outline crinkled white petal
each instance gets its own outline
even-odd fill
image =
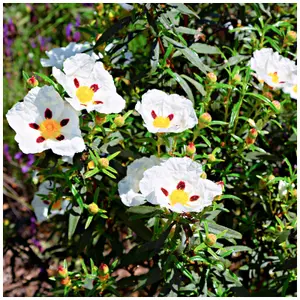
[[[200,212],[207,206],[211,205],[215,196],[222,194],[222,187],[211,181],[199,177],[202,172],[201,165],[186,157],[184,158],[171,158],[167,160],[159,166],[155,166],[145,171],[142,179],[139,184],[139,188],[142,195],[152,204],[167,208],[178,213],[187,212]],[[188,201],[184,204],[179,202],[171,204],[171,197],[172,193],[178,190],[178,185],[182,181],[184,184],[184,191],[186,194]]]
[[[9,125],[15,130],[16,134],[15,139],[18,143],[20,148],[23,153],[39,153],[50,148],[55,153],[61,155],[72,156],[77,152],[82,152],[85,148],[84,142],[81,136],[81,132],[79,126],[79,120],[77,112],[67,103],[63,101],[59,95],[52,86],[44,86],[40,88],[37,87],[31,90],[25,97],[23,102],[19,102],[10,109],[6,115]],[[62,121],[64,119],[69,119],[69,123],[65,126],[61,128],[61,134],[64,135],[64,140],[60,141],[53,139],[47,139],[40,143],[37,142],[37,138],[41,137],[41,131],[30,127],[29,124],[32,123],[39,125],[45,120],[45,112],[48,108],[52,113],[52,119],[58,122]]]
[[[289,183],[286,182],[282,180],[280,180],[278,185],[278,189],[279,197],[282,198],[286,196],[288,192],[288,189]]]
[[[76,55],[68,59],[64,63],[64,67],[63,72],[56,68],[53,68],[53,75],[60,84],[62,85],[69,96],[66,100],[72,105],[75,110],[81,110],[85,109],[89,112],[95,110],[102,113],[108,114],[121,112],[125,106],[125,101],[121,96],[117,94],[112,76],[105,69],[101,62],[97,62],[91,57],[85,54],[76,54]],[[92,97],[89,102],[81,103],[77,95],[78,88],[82,86],[89,87],[94,85],[97,85],[99,89],[94,92]],[[75,81],[78,81],[79,86],[75,86]]]
[[[68,58],[73,56],[78,53],[80,53],[92,47],[89,43],[79,44],[72,42],[66,47],[58,48],[54,48],[49,51],[46,51],[46,55],[47,55],[49,59],[46,59],[42,58],[41,61],[41,65],[44,67],[55,67],[59,69],[62,69],[64,61]],[[96,60],[102,57],[102,55],[98,56],[92,50],[88,52],[85,53],[92,57]]]
[[[142,101],[137,103],[135,108],[141,115],[144,121],[144,125],[148,131],[153,133],[162,132],[171,132],[178,133],[190,128],[194,127],[198,122],[196,114],[193,108],[192,102],[190,100],[176,94],[169,95],[159,90],[153,89],[145,93],[142,97]],[[170,126],[166,128],[154,127],[154,119],[151,112],[155,112],[157,117],[167,117],[172,114],[173,118],[170,122]]]
[[[283,88],[283,92],[291,95],[290,96],[290,97],[297,100],[297,84],[298,86],[297,77],[297,73],[294,73],[291,82],[287,82],[285,86]]]
[[[144,204],[146,200],[144,196],[139,193],[139,183],[142,178],[145,171],[153,166],[160,164],[163,160],[160,159],[152,155],[150,158],[146,157],[143,157],[132,162],[127,168],[127,176],[121,180],[118,184],[118,189],[120,197],[123,203],[127,206],[135,206]]]
[[[69,201],[65,200],[62,201],[60,210],[55,209],[51,209],[51,213],[48,215],[49,204],[44,203],[41,196],[38,195],[49,195],[53,187],[53,186],[50,181],[44,181],[40,186],[38,191],[35,195],[31,204],[33,208],[38,222],[42,222],[58,214],[59,214],[63,215],[65,212],[70,203]],[[55,187],[59,187],[58,183]]]

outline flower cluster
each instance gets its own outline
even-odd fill
[[[281,56],[278,52],[274,52],[272,48],[264,48],[260,50],[256,50],[253,54],[253,58],[251,58],[250,63],[251,69],[255,71],[255,76],[261,83],[265,83],[264,82],[272,88],[283,89],[283,92],[290,94],[291,98],[297,99],[297,67],[294,61],[287,58]]]

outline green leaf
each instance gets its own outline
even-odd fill
[[[266,97],[260,94],[252,93],[246,93],[245,95],[249,96],[254,97],[261,100],[269,106],[270,106],[275,113],[278,113],[278,111],[272,102],[273,101],[271,101]]]
[[[84,208],[83,201],[80,195],[73,184],[71,184],[71,191],[76,200],[78,204],[82,211]]]
[[[238,232],[234,230],[228,228],[224,226],[222,226],[212,222],[212,221],[207,220],[207,223],[209,230],[210,233],[217,234],[226,230],[226,233],[224,234],[224,238],[228,238],[241,239],[242,237],[241,233]]]
[[[187,34],[194,35],[200,33],[196,30],[191,28],[179,26],[180,27],[177,27],[175,28],[176,32],[183,33],[183,34]]]
[[[47,76],[41,73],[35,72],[34,73],[34,74],[40,77],[45,81],[49,83],[56,89],[58,89],[58,85],[50,78]]]
[[[195,17],[199,19],[199,16],[187,6],[181,3],[176,4],[178,3],[174,4],[172,4],[173,8],[174,6],[176,7],[178,11],[182,12],[184,14],[191,15],[191,14],[195,16]]]
[[[97,187],[97,188],[94,194],[93,201],[95,203],[99,202],[98,201],[100,191],[100,187]]]
[[[166,72],[174,78],[181,86],[186,93],[189,99],[194,103],[194,99],[193,94],[189,86],[185,80],[179,75],[176,73],[175,73],[170,69],[166,69]]]
[[[95,168],[85,173],[84,176],[85,179],[93,176],[99,172],[100,171],[99,168],[95,167]]]
[[[191,45],[190,48],[191,49],[198,53],[205,54],[220,54],[220,50],[216,47],[201,43],[195,43]]]
[[[84,271],[85,275],[88,275],[88,271],[84,261],[83,259],[80,259],[83,271]]]
[[[87,220],[85,225],[85,229],[87,229],[91,223],[93,219],[93,218],[92,214],[91,216],[89,216]]]
[[[29,80],[29,76],[23,69],[22,74],[22,75],[25,81],[27,82],[28,78]]]
[[[128,208],[126,212],[130,213],[141,214],[148,214],[156,212],[161,212],[161,209],[157,208],[158,207],[146,206],[134,206],[132,207]]]
[[[118,151],[108,156],[107,159],[110,161],[111,160],[121,153],[121,151]]]
[[[222,69],[229,66],[233,66],[238,64],[244,60],[249,60],[250,56],[248,55],[239,55],[238,53],[238,55],[230,57],[227,62],[223,65],[218,67],[218,69]]]
[[[93,48],[95,49],[96,48],[103,43],[108,41],[115,36],[117,32],[121,30],[124,26],[128,25],[131,21],[131,16],[126,16],[110,27],[105,31],[97,41]]]
[[[181,74],[180,76],[185,79],[187,80],[194,85],[197,90],[203,95],[201,96],[206,96],[206,92],[203,86],[197,81],[191,78],[184,74]]]
[[[156,39],[156,44],[153,52],[153,56],[152,56],[150,61],[151,67],[151,73],[154,73],[156,70],[159,63],[159,44],[157,40]]]
[[[228,246],[224,247],[221,249],[217,251],[217,253],[222,255],[222,253],[224,254],[225,252],[230,251],[231,251],[231,253],[239,252],[244,251],[249,251],[249,252],[253,251],[252,249],[246,246],[238,246],[232,245],[234,246]]]
[[[209,147],[211,147],[211,143],[210,142],[205,136],[201,135],[200,136]]]
[[[114,179],[116,179],[116,176],[108,171],[109,170],[104,169],[100,170],[105,174]]]
[[[243,101],[243,97],[240,97],[239,101],[235,104],[232,110],[232,111],[229,124],[229,128],[232,128],[234,126],[236,119],[236,117],[237,119],[239,114],[240,108],[241,106]]]
[[[227,281],[235,283],[238,286],[242,286],[241,282],[240,281],[236,275],[232,272],[230,270],[226,269],[224,273],[223,273],[225,278]]]
[[[70,240],[72,237],[76,229],[78,222],[80,218],[80,215],[82,211],[80,207],[73,207],[73,209],[72,209],[76,214],[77,215],[72,214],[72,211],[69,216],[68,231],[68,239]]]

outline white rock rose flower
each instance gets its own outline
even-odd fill
[[[149,158],[147,157],[143,157],[132,162],[127,168],[127,173],[126,177],[121,180],[118,184],[118,189],[120,197],[124,205],[129,206],[136,206],[144,204],[146,200],[144,196],[140,193],[139,186],[140,181],[143,177],[144,172],[150,168],[154,166],[159,165],[162,160],[153,155]]]
[[[187,157],[182,158],[170,158],[159,166],[155,166],[145,171],[139,186],[142,194],[150,203],[164,207],[179,213],[188,212],[200,212],[207,206],[211,205],[214,198],[215,197],[222,194],[222,186],[209,180],[200,178],[202,171],[201,165]]]
[[[48,216],[49,205],[50,207],[51,202],[49,199],[45,200],[52,190],[53,186],[50,181],[44,181],[39,187],[38,191],[35,195],[31,204],[33,208],[38,222],[42,222],[58,214],[64,214],[67,208],[70,203],[70,201],[61,199],[57,201],[52,205],[51,210],[51,212]],[[59,187],[58,183],[55,187]],[[45,195],[46,197],[41,196],[39,195]]]
[[[282,88],[288,83],[292,81],[295,73],[297,69],[295,62],[289,59],[282,56],[277,52],[273,53],[273,49],[269,48],[264,48],[260,50],[256,50],[253,54],[253,57],[250,61],[250,68],[256,72],[255,75],[260,82],[264,82],[270,86],[274,88]]]
[[[76,152],[81,152],[86,148],[80,131],[78,114],[68,103],[64,101],[52,86],[45,86],[41,88],[37,87],[30,90],[28,94],[25,96],[24,101],[16,104],[9,110],[6,116],[9,124],[16,132],[15,140],[18,142],[20,148],[23,153],[39,153],[50,148],[56,154],[64,156],[73,156]]]
[[[63,64],[63,72],[55,67],[53,69],[53,75],[56,79],[63,87],[70,97],[65,99],[78,111],[85,109],[89,112],[95,110],[101,113],[109,114],[112,113],[120,113],[125,106],[125,101],[121,96],[117,94],[113,79],[109,72],[105,70],[103,64],[100,62],[96,62],[94,58],[86,54],[77,54],[69,58]]]
[[[290,187],[294,188],[295,186],[295,184],[291,184],[285,181],[281,180],[280,179],[278,186],[278,194],[280,198],[285,198],[288,193]]]
[[[66,59],[91,48],[91,46],[89,43],[79,44],[73,42],[68,45],[68,46],[60,48],[54,48],[49,51],[45,52],[49,59],[45,59],[43,58],[40,60],[43,67],[55,67],[62,70],[63,64]],[[85,53],[91,56],[95,59],[95,60],[101,58],[102,56],[103,55],[97,56],[93,51],[90,51]]]
[[[150,133],[165,132],[169,132],[178,133],[195,126],[198,122],[198,120],[191,101],[183,97],[176,94],[171,94],[169,95],[162,91],[154,89],[143,94],[141,102],[137,102],[135,109],[142,115],[144,125]]]

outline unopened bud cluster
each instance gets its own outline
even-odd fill
[[[254,144],[256,139],[258,135],[258,131],[254,128],[250,129],[250,130],[247,136],[245,141],[247,145],[249,145]]]
[[[210,114],[206,112],[207,113],[203,113],[199,118],[198,124],[200,128],[201,129],[209,125],[212,120],[212,118]]]

